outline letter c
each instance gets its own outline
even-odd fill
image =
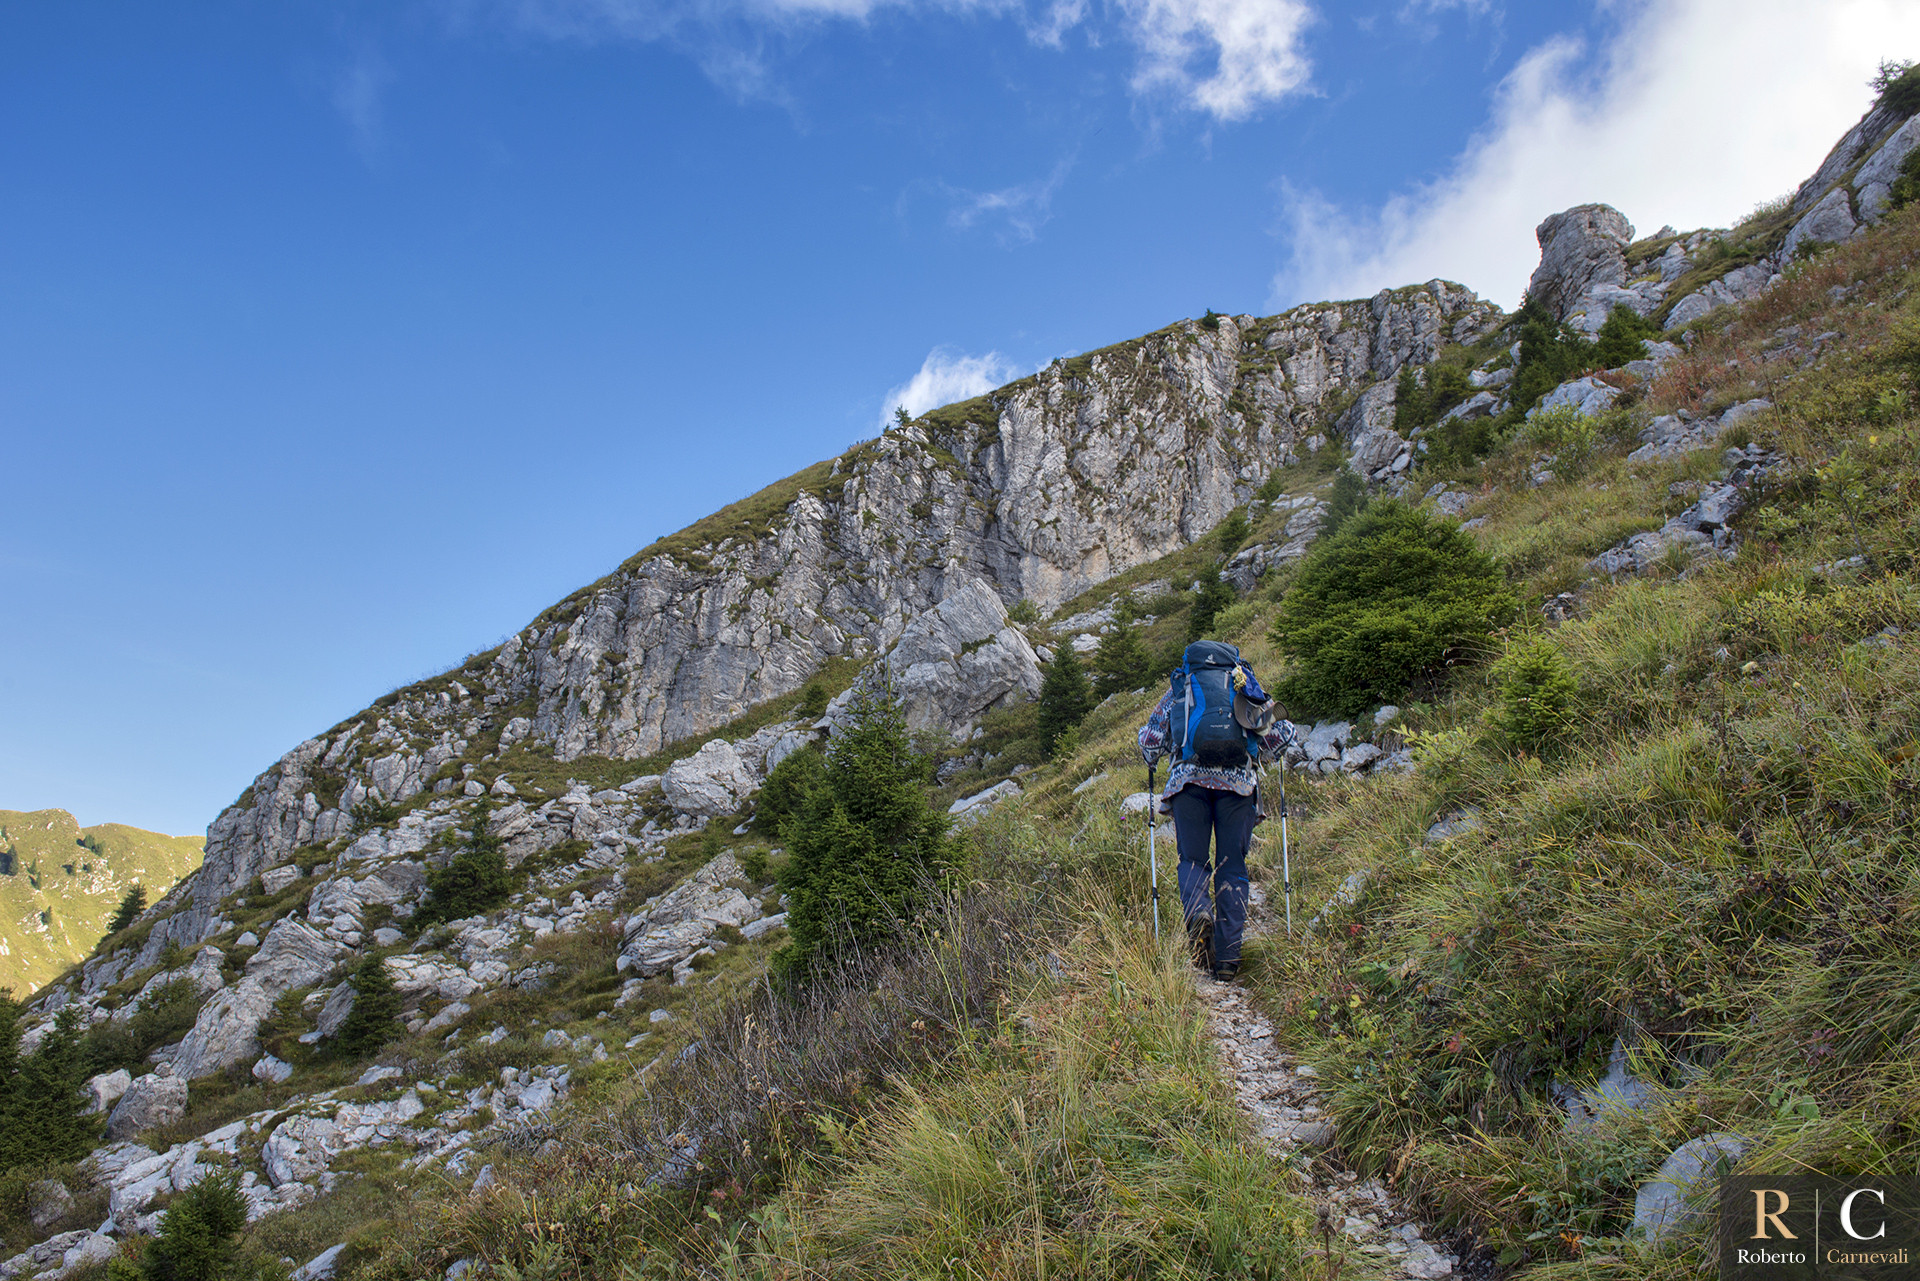
[[[1844,1231],[1855,1240],[1868,1240],[1885,1236],[1887,1225],[1883,1222],[1876,1233],[1869,1235],[1863,1235],[1855,1231],[1851,1218],[1851,1209],[1854,1199],[1864,1191],[1873,1195],[1884,1206],[1884,1193],[1874,1189],[1856,1189],[1845,1196],[1840,1209],[1840,1221]]]

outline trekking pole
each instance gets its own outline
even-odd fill
[[[1279,814],[1281,825],[1283,860],[1283,888],[1285,903],[1287,933],[1290,937],[1293,932],[1292,903],[1293,886],[1291,879],[1288,834],[1288,809],[1284,784],[1285,758],[1278,763],[1276,774],[1280,795]]]
[[[1160,890],[1157,873],[1157,856],[1155,850],[1154,813],[1155,807],[1155,776],[1157,763],[1149,760],[1149,785],[1147,792],[1149,798],[1146,808],[1146,817],[1149,852],[1154,938],[1157,944],[1160,937],[1160,912],[1159,908]]]

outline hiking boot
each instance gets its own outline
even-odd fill
[[[1215,922],[1211,913],[1193,917],[1187,924],[1189,942],[1194,964],[1201,971],[1210,971],[1213,967],[1213,938]]]
[[[1237,977],[1239,970],[1239,962],[1226,962],[1212,967],[1212,978],[1217,982],[1224,983],[1232,983]]]

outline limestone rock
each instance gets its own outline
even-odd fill
[[[290,1281],[330,1281],[334,1277],[339,1256],[343,1253],[346,1247],[345,1242],[328,1248],[293,1272]]]
[[[124,1094],[132,1083],[132,1075],[125,1069],[117,1069],[111,1072],[95,1075],[87,1081],[85,1088],[89,1096],[89,1105],[85,1110],[89,1113],[100,1113],[109,1111]]]
[[[73,1210],[74,1198],[65,1184],[56,1179],[32,1181],[27,1187],[26,1202],[28,1217],[36,1229],[44,1230]]]
[[[1545,395],[1537,405],[1527,412],[1528,419],[1555,408],[1570,407],[1582,416],[1594,416],[1611,407],[1620,394],[1620,390],[1595,377],[1587,376],[1565,382]]]
[[[1029,642],[1010,622],[998,594],[981,578],[964,578],[955,583],[935,608],[912,621],[886,656],[910,729],[931,729],[962,738],[985,712],[1020,698],[1037,695],[1041,681],[1038,657]]]
[[[1854,216],[1849,192],[1844,188],[1835,188],[1811,208],[1790,230],[1782,247],[1783,256],[1790,259],[1801,245],[1814,245],[1844,241],[1856,231],[1858,224]]]
[[[331,1118],[297,1115],[288,1119],[275,1128],[262,1148],[261,1160],[272,1187],[281,1188],[293,1183],[309,1181],[326,1171],[332,1156],[340,1145],[340,1129]]]
[[[1015,780],[1007,779],[971,796],[959,799],[952,803],[947,812],[961,822],[966,823],[977,821],[986,811],[1004,800],[1021,795],[1023,790]]]
[[[148,1074],[134,1080],[110,1113],[105,1133],[108,1140],[112,1141],[130,1138],[151,1129],[175,1123],[185,1116],[189,1091],[188,1080],[167,1070]]]
[[[260,875],[264,892],[270,896],[277,895],[297,881],[304,878],[305,873],[298,865],[287,865],[263,871]]]
[[[1890,202],[1890,189],[1907,157],[1920,143],[1920,115],[1909,119],[1898,129],[1862,164],[1852,180],[1852,186],[1858,194],[1857,204],[1863,221],[1875,223],[1883,216]]]
[[[1674,1150],[1662,1164],[1657,1174],[1637,1191],[1631,1233],[1644,1236],[1651,1244],[1662,1241],[1700,1220],[1709,1191],[1723,1165],[1732,1166],[1745,1153],[1748,1143],[1741,1136],[1727,1132],[1716,1132],[1690,1140]]]
[[[1545,308],[1556,320],[1565,320],[1589,291],[1598,285],[1621,285],[1626,279],[1625,249],[1633,240],[1633,227],[1620,212],[1605,204],[1581,205],[1546,218],[1535,231],[1542,257],[1528,284],[1527,296]]]
[[[1720,307],[1753,300],[1764,292],[1774,272],[1771,259],[1737,268],[1683,298],[1673,306],[1667,318],[1667,325],[1672,328],[1682,327]]]
[[[180,1076],[193,1080],[258,1055],[257,1028],[280,995],[291,989],[309,985],[330,971],[342,951],[340,946],[298,920],[288,916],[275,923],[263,943],[247,963],[245,976],[236,984],[216,994],[202,1010],[173,1060]]]
[[[284,1083],[293,1073],[292,1065],[272,1055],[264,1055],[252,1066],[251,1073],[256,1079],[275,1084]]]
[[[763,915],[758,903],[727,883],[743,875],[735,857],[729,852],[717,857],[671,891],[630,917],[624,930],[623,946],[616,964],[621,973],[631,968],[642,978],[667,972],[705,945],[722,925],[739,928]]]
[[[668,768],[662,780],[663,797],[676,811],[696,817],[710,817],[733,812],[738,809],[743,798],[758,786],[759,778],[730,742],[715,738],[706,743],[693,755],[676,762]]]

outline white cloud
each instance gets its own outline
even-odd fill
[[[979,396],[1019,377],[1020,369],[996,351],[972,357],[945,347],[937,347],[929,353],[920,369],[912,378],[888,391],[884,398],[880,424],[882,431],[895,422],[895,407],[904,405],[910,415],[917,416],[931,409]]]
[[[949,187],[944,189],[955,202],[948,216],[949,225],[965,230],[987,220],[1004,220],[1003,243],[1030,243],[1051,215],[1051,201],[1072,167],[1072,158],[1059,161],[1047,178],[988,192],[979,192]]]
[[[1311,68],[1300,38],[1316,15],[1303,0],[1120,0],[1132,38],[1139,48],[1142,61],[1132,82],[1135,91],[1146,95],[1169,90],[1189,106],[1223,121],[1237,120],[1304,88]]]
[[[1561,37],[1531,50],[1498,88],[1488,123],[1444,176],[1365,211],[1338,210],[1314,192],[1282,187],[1282,206],[1292,257],[1274,281],[1274,303],[1369,295],[1379,289],[1439,277],[1455,278],[1505,306],[1514,305],[1538,259],[1532,230],[1547,215],[1580,203],[1603,201],[1621,209],[1644,234],[1667,222],[1678,228],[1731,225],[1759,203],[1797,186],[1870,103],[1865,82],[1881,58],[1920,50],[1920,7],[1904,0],[1653,0],[1627,13],[1610,45],[1598,51]]]
[[[1097,41],[1099,13],[1116,13],[1123,36],[1136,47],[1140,58],[1131,86],[1141,97],[1167,98],[1223,121],[1241,120],[1264,106],[1304,90],[1311,67],[1300,37],[1316,17],[1309,0],[1113,0],[1110,9],[1098,9],[1086,0],[499,0],[517,23],[552,38],[666,40],[683,49],[725,88],[752,91],[766,83],[754,31],[776,31],[793,36],[825,21],[866,21],[881,11],[956,13],[1015,18],[1036,45],[1061,49],[1066,32],[1084,26]],[[738,75],[744,41],[752,76]]]

